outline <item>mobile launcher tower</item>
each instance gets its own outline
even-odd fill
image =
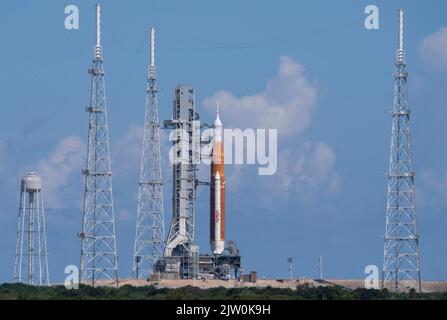
[[[164,121],[164,128],[172,129],[171,137],[173,141],[171,159],[173,159],[173,178],[172,219],[166,243],[163,257],[155,263],[153,277],[193,279],[208,278],[229,279],[233,275],[238,279],[241,267],[241,257],[234,241],[228,241],[228,245],[225,249],[225,196],[224,155],[222,140],[222,124],[220,120],[218,110],[214,126],[203,125],[203,127],[214,127],[213,141],[201,141],[199,116],[195,109],[195,99],[194,88],[189,85],[179,85],[174,91],[173,114],[172,119]],[[210,240],[212,254],[200,254],[198,246],[195,242],[195,204],[198,185],[210,185]],[[209,182],[200,182],[197,178],[197,165],[201,159],[201,144],[212,143],[212,153],[204,156],[211,157],[211,174]]]

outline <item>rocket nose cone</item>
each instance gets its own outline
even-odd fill
[[[217,100],[216,109],[216,119],[214,125],[217,128],[221,128],[222,126],[222,124],[220,118],[220,106],[218,101]]]

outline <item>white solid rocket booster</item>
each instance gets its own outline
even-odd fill
[[[214,254],[221,254],[224,250],[224,241],[221,240],[221,225],[222,221],[221,210],[221,181],[219,172],[217,172],[214,178],[215,179],[214,188],[214,220],[215,226],[214,230],[215,236],[215,243]]]

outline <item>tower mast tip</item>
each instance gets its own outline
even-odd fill
[[[405,62],[404,41],[404,24],[403,9],[399,9],[398,12],[398,42],[397,59],[397,63],[400,64],[406,63]]]
[[[156,79],[155,54],[155,28],[151,27],[149,28],[150,40],[150,61],[148,73],[148,76],[150,80],[154,80]]]
[[[155,30],[152,26],[150,29],[150,64],[151,66],[155,66]]]
[[[96,7],[96,37],[95,54],[95,58],[99,59],[100,57],[101,59],[101,33],[100,26],[101,22],[100,15],[100,6],[97,2]]]

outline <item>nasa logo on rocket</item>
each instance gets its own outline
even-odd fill
[[[219,223],[220,219],[220,211],[218,210],[216,210],[215,221],[217,223]]]

